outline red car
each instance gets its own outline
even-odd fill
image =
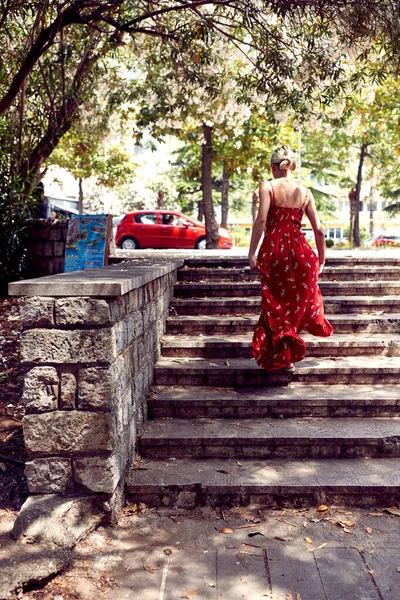
[[[161,210],[128,212],[117,225],[115,241],[117,247],[125,249],[150,248],[189,248],[206,249],[206,231],[204,225],[176,211]],[[233,237],[226,229],[219,228],[220,237],[219,244],[220,249],[230,249],[233,245]]]
[[[372,245],[376,247],[385,246],[399,246],[400,244],[400,236],[394,235],[379,235],[373,240]]]

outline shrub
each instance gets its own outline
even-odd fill
[[[20,183],[10,177],[2,177],[0,172],[0,294],[7,294],[7,286],[10,281],[16,280],[22,277],[22,272],[27,265],[27,254],[26,245],[27,239],[25,233],[26,221],[31,215],[32,207],[34,203],[22,195]]]
[[[334,245],[334,240],[333,240],[330,238],[329,238],[325,240],[326,247],[329,248],[333,247]]]

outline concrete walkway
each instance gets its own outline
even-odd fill
[[[276,600],[398,600],[400,579],[400,517],[383,509],[362,510],[347,508],[269,510],[237,507],[228,510],[198,509],[194,511],[143,508],[139,514],[136,506],[125,507],[123,518],[116,528],[100,528],[78,545],[68,558],[69,567],[44,586],[34,583],[29,591],[20,591],[8,597],[29,600],[178,600],[182,598],[202,600],[252,600],[266,598]],[[41,557],[44,562],[62,560],[57,554],[34,545],[18,545],[10,541],[7,532],[12,522],[10,512],[7,527],[3,518],[0,561],[2,573],[18,572]]]

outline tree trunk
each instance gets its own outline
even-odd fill
[[[358,170],[357,181],[355,195],[354,218],[354,247],[359,248],[360,246],[360,230],[359,223],[360,201],[360,196],[362,180],[362,172],[364,160],[367,153],[368,144],[362,144],[361,149]]]
[[[212,193],[212,127],[203,123],[204,142],[202,145],[202,172],[201,176],[202,194],[202,198],[204,210],[206,233],[206,248],[215,249],[219,248],[218,243],[219,239],[218,224],[216,221],[214,213]]]
[[[82,177],[79,177],[78,180],[79,193],[78,198],[78,208],[79,214],[83,214],[83,192]]]
[[[227,228],[227,222],[229,206],[229,200],[228,196],[229,188],[229,172],[226,166],[224,165],[222,178],[221,197],[221,227]]]
[[[258,193],[256,192],[254,192],[252,196],[252,205],[251,209],[252,217],[252,222],[254,223],[256,219],[258,206],[259,198]]]
[[[373,237],[374,233],[374,208],[373,193],[373,189],[372,187],[370,191],[369,206],[369,231],[370,237]]]
[[[157,209],[159,209],[159,210],[164,208],[164,202],[165,194],[163,190],[159,190],[157,194]]]

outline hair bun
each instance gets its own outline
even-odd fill
[[[289,158],[285,158],[281,160],[279,164],[279,168],[286,171],[291,169],[292,165],[293,164],[291,159]]]

